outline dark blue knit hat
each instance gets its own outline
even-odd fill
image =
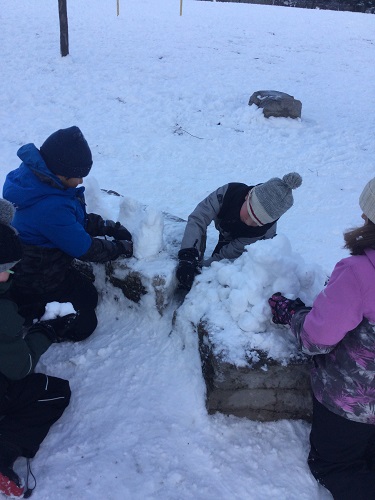
[[[92,164],[92,154],[87,142],[79,128],[73,125],[72,127],[58,130],[48,137],[40,148],[40,152],[49,170],[55,174],[70,178],[83,178],[89,174]]]

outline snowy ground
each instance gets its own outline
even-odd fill
[[[0,183],[19,162],[15,152],[23,143],[34,142],[37,147],[56,129],[78,124],[92,148],[95,163],[87,181],[130,197],[156,211],[172,213],[185,219],[199,201],[218,186],[233,181],[255,183],[296,170],[303,176],[303,185],[295,193],[295,206],[280,220],[279,231],[309,268],[329,274],[336,261],[347,254],[342,248],[342,231],[361,222],[358,198],[365,183],[374,175],[375,15],[213,2],[184,1],[182,17],[177,0],[120,0],[120,16],[116,16],[115,0],[68,1],[70,57],[60,58],[57,3],[49,0],[3,0],[0,11],[0,114],[1,138]],[[97,284],[103,295],[98,309],[99,327],[89,340],[77,345],[54,345],[43,357],[37,369],[71,380],[72,403],[44,442],[32,465],[38,484],[33,496],[37,500],[191,500],[322,500],[331,498],[311,477],[306,464],[309,426],[303,422],[258,423],[221,415],[207,416],[196,338],[184,328],[170,336],[171,312],[162,317],[148,304],[133,305],[105,282],[102,268],[96,268]],[[270,89],[284,91],[303,101],[302,120],[265,119],[260,111],[246,104],[253,91]],[[18,472],[24,473],[24,460],[16,463]],[[212,230],[208,240],[212,250],[215,235]],[[109,205],[104,216],[116,216]],[[144,242],[138,249],[148,250]],[[88,200],[95,207],[95,197]]]

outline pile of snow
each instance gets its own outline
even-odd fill
[[[192,289],[178,313],[179,323],[196,325],[201,322],[205,323],[214,347],[214,352],[227,362],[240,366],[248,364],[250,359],[255,363],[259,358],[256,351],[264,351],[270,358],[286,364],[288,359],[299,357],[299,351],[293,335],[285,327],[272,324],[268,299],[274,292],[279,292],[291,299],[298,297],[308,306],[312,305],[313,300],[323,287],[327,277],[320,266],[316,264],[307,264],[300,255],[293,251],[288,238],[281,234],[273,239],[259,241],[247,247],[247,251],[234,262],[225,261],[215,262],[208,268],[203,268]]]

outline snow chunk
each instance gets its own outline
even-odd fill
[[[162,212],[150,207],[145,207],[137,201],[127,197],[120,203],[120,209],[119,220],[132,232],[134,247],[134,256],[138,259],[144,259],[156,256],[163,249],[163,236],[164,220]]]
[[[60,303],[55,301],[46,304],[45,308],[45,312],[40,319],[42,321],[53,319],[71,314],[75,314],[76,312],[73,306],[70,302]]]

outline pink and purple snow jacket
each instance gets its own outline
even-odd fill
[[[311,310],[305,309],[297,311],[292,320],[291,329],[296,336],[304,353],[313,355],[314,366],[311,373],[312,390],[317,400],[332,412],[350,420],[375,425],[375,250],[368,249],[364,255],[348,257],[338,262],[325,289],[318,295]]]

